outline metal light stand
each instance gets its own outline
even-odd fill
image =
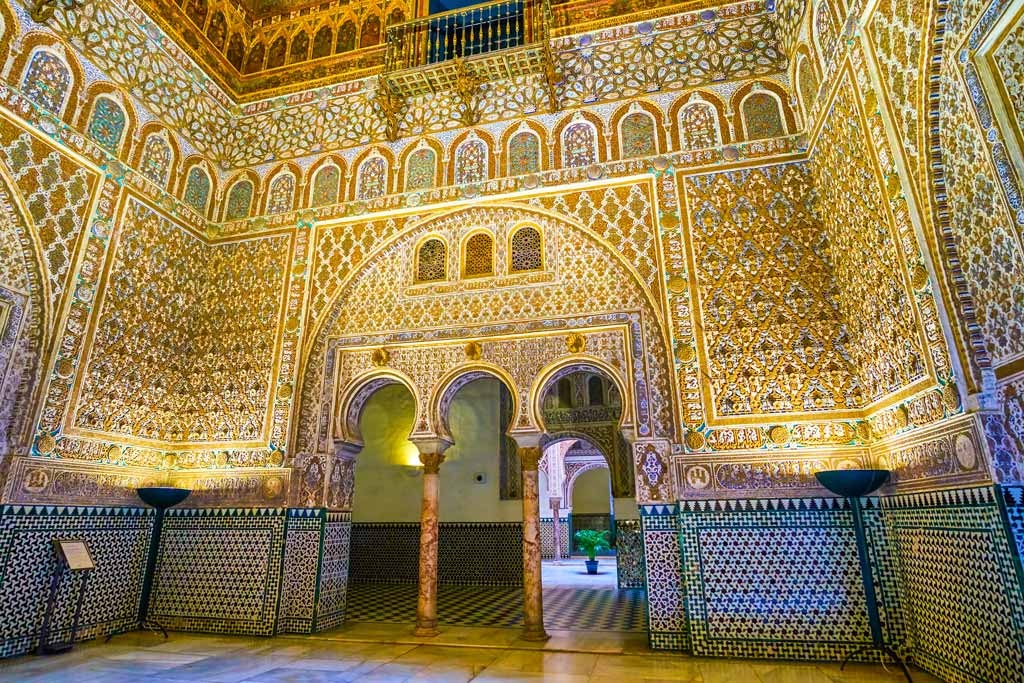
[[[855,536],[863,586],[867,604],[867,610],[872,639],[872,643],[853,650],[844,657],[840,669],[843,670],[850,659],[859,654],[868,651],[877,651],[883,655],[887,654],[902,670],[908,682],[912,683],[911,675],[903,659],[894,651],[884,643],[874,583],[872,576],[860,498],[875,491],[888,481],[890,474],[889,470],[832,470],[814,473],[819,482],[830,491],[846,498],[849,502],[853,518]]]
[[[169,637],[166,629],[160,622],[148,618],[148,610],[157,561],[165,510],[178,504],[185,500],[192,490],[169,487],[147,487],[136,490],[140,498],[155,509],[155,515],[140,599],[137,627],[155,632],[160,631],[165,639]],[[107,641],[125,631],[114,631],[106,637]]]

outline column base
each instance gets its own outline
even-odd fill
[[[538,627],[524,627],[522,634],[519,639],[531,642],[540,642],[548,640],[551,637],[546,632],[542,626]]]
[[[437,619],[429,620],[417,621],[412,634],[417,637],[432,637],[438,635],[439,631],[437,628]]]

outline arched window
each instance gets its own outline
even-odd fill
[[[110,97],[100,96],[95,101],[92,113],[87,128],[88,135],[107,151],[113,155],[117,154],[122,139],[126,124],[126,114],[120,104]]]
[[[592,376],[588,380],[588,404],[592,406],[600,405],[604,405],[604,398],[603,383],[600,377]]]
[[[703,149],[718,146],[721,142],[720,130],[716,109],[709,103],[701,101],[695,101],[683,107],[680,113],[679,129],[681,148],[685,150]]]
[[[472,235],[464,242],[463,259],[463,276],[468,278],[494,275],[494,244],[492,236],[484,231]]]
[[[515,231],[511,239],[509,271],[513,273],[537,270],[543,268],[542,245],[541,235],[538,230],[531,226],[524,226]]]
[[[455,184],[460,184],[481,182],[487,179],[488,152],[486,143],[479,139],[469,139],[462,142],[456,150],[455,161]]]
[[[568,126],[564,131],[562,136],[563,144],[563,167],[583,167],[597,162],[597,140],[595,128],[591,123],[584,121],[579,121]]]
[[[22,91],[25,96],[43,108],[57,114],[61,113],[66,98],[71,85],[71,72],[64,62],[54,54],[40,49],[33,55],[22,81]]]
[[[436,172],[436,153],[429,147],[421,147],[412,152],[407,159],[406,177],[404,189],[408,191],[434,188]]]
[[[809,118],[812,110],[817,98],[818,82],[814,68],[810,60],[804,55],[800,55],[797,67],[797,85],[805,119]]]
[[[381,35],[381,25],[380,18],[376,15],[370,15],[364,22],[360,34],[360,47],[363,48],[374,46],[380,43]]]
[[[557,390],[559,407],[566,408],[572,407],[572,387],[570,379],[568,377],[564,377],[557,381]]]
[[[356,26],[353,21],[349,20],[343,24],[338,33],[338,37],[336,53],[340,53],[350,51],[354,49],[356,40],[357,32]]]
[[[399,24],[405,21],[404,13],[401,8],[397,7],[390,12],[388,19],[388,26]]]
[[[446,279],[446,273],[447,249],[445,244],[441,239],[432,238],[423,242],[418,248],[416,262],[416,282],[426,282],[441,281]]]
[[[657,145],[654,118],[646,112],[638,111],[625,116],[620,124],[621,158],[636,158],[652,156],[657,154]]]
[[[140,160],[140,170],[144,176],[161,186],[165,186],[168,180],[172,159],[172,150],[162,134],[152,133],[145,141]]]
[[[333,46],[333,33],[331,27],[324,25],[316,34],[313,41],[312,54],[312,58],[315,59],[331,55]]]
[[[264,45],[261,43],[256,43],[251,49],[248,58],[245,63],[244,73],[254,73],[262,70],[265,51]]]
[[[285,63],[287,52],[287,43],[284,36],[280,36],[272,42],[268,52],[266,68],[271,69],[283,66]]]
[[[217,11],[212,16],[206,34],[211,43],[219,50],[223,48],[225,39],[227,34],[227,29],[224,15],[221,11]]]
[[[341,173],[339,167],[332,165],[328,165],[323,167],[315,173],[313,182],[312,201],[312,206],[324,206],[337,203],[339,198],[340,190]]]
[[[371,156],[362,162],[358,170],[356,198],[360,200],[365,200],[383,196],[387,193],[387,167],[386,160],[379,156]]]
[[[289,63],[298,63],[306,60],[309,48],[309,40],[308,35],[304,32],[300,32],[293,37],[290,50]]]
[[[778,99],[767,92],[762,91],[752,93],[746,96],[742,103],[742,113],[747,139],[753,140],[778,137],[786,134]]]
[[[237,220],[247,218],[250,214],[253,192],[253,186],[250,180],[244,179],[235,183],[229,191],[225,211],[225,221]]]
[[[538,172],[540,168],[540,141],[536,133],[524,130],[513,135],[508,141],[508,175],[512,176]]]
[[[294,175],[286,172],[279,175],[272,180],[269,189],[269,193],[267,201],[267,213],[274,214],[287,212],[292,210],[296,183]]]
[[[244,44],[240,35],[236,33],[232,35],[229,41],[226,56],[228,61],[237,71],[242,72],[244,67],[245,53]]]
[[[198,166],[194,166],[190,170],[186,180],[186,184],[183,199],[186,203],[205,215],[210,194],[211,184],[210,178],[204,170]]]

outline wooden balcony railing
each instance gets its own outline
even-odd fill
[[[385,77],[394,94],[405,97],[455,88],[468,77],[478,82],[542,72],[550,62],[548,42],[551,19],[550,0],[496,0],[496,1],[391,25],[386,28]]]

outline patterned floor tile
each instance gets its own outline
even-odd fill
[[[544,589],[545,624],[549,629],[582,630],[644,631],[646,627],[644,591],[640,589],[609,590],[577,588],[551,587]],[[514,627],[522,624],[522,589],[440,586],[438,593],[438,612],[440,623],[450,625],[498,627]],[[354,622],[410,623],[415,620],[417,589],[415,585],[352,583],[349,588],[348,620]]]

